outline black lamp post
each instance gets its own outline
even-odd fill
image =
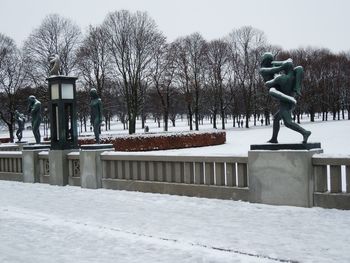
[[[51,124],[50,126],[51,138],[51,150],[61,150],[78,148],[77,122],[76,103],[76,86],[75,82],[77,78],[75,77],[59,76],[55,75],[47,79],[49,83],[49,96],[50,100],[49,105],[50,120]]]

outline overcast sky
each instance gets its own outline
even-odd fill
[[[344,51],[350,51],[350,0],[293,0],[289,1],[283,0],[55,0],[0,0],[0,32],[14,39],[20,46],[33,30],[38,27],[45,16],[52,13],[56,13],[60,15],[71,19],[79,25],[84,33],[90,24],[95,25],[101,24],[108,13],[120,9],[147,11],[170,41],[180,36],[184,36],[198,31],[208,40],[226,36],[230,31],[245,25],[250,25],[264,31],[270,43],[288,49],[311,46],[327,48],[335,52]]]

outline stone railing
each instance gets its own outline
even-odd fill
[[[312,161],[314,169],[314,205],[323,207],[327,208],[331,208],[350,209],[350,156],[334,157],[321,154],[313,156]]]
[[[38,154],[39,164],[39,173],[40,183],[49,183],[50,173],[49,156],[48,151],[43,151]]]
[[[22,158],[22,152],[14,151],[0,151],[0,180],[22,181],[23,181],[23,177]]]
[[[62,164],[68,168],[63,171],[62,167],[56,165],[62,172],[62,180],[55,179],[56,174],[51,171],[50,160],[54,162],[56,154],[46,150],[0,151],[0,180],[9,180],[27,182],[48,183],[56,185],[67,185],[80,186],[84,188],[101,188],[181,195],[246,201],[269,204],[290,205],[309,207],[316,206],[328,208],[350,209],[350,156],[329,156],[321,154],[319,150],[311,151],[250,151],[247,156],[167,156],[132,154],[123,154],[109,150],[92,148],[74,152],[62,152]]]
[[[80,176],[80,156],[79,152],[72,152],[67,154],[68,164],[68,173],[69,179],[68,177],[69,185],[74,186],[79,186],[81,185]]]
[[[248,200],[249,196],[247,167],[247,157],[234,157],[174,156],[140,155],[123,155],[113,152],[106,152],[101,154],[103,179],[102,184],[104,188],[129,190],[158,193],[226,199],[241,200]]]

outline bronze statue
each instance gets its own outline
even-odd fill
[[[276,99],[278,99],[280,104],[279,109],[274,115],[272,138],[267,142],[274,143],[278,143],[277,139],[280,127],[280,120],[282,119],[286,127],[298,132],[303,135],[303,143],[307,143],[308,138],[311,134],[311,132],[304,129],[292,120],[291,114],[296,105],[295,94],[300,95],[301,83],[303,76],[303,68],[300,66],[294,67],[291,59],[287,59],[286,61],[273,61],[273,55],[268,52],[263,55],[261,65],[260,73],[269,88],[269,94]]]
[[[15,119],[17,122],[18,128],[16,132],[16,137],[17,135],[18,142],[21,142],[22,137],[23,137],[22,133],[24,129],[25,120],[24,116],[25,115],[17,111],[16,109],[15,114]]]
[[[102,121],[102,113],[103,111],[102,106],[102,102],[100,98],[98,97],[97,90],[94,88],[93,87],[90,91],[91,103],[90,101],[91,115],[91,124],[93,125],[93,129],[95,137],[96,143],[100,143],[100,128]]]
[[[40,130],[39,130],[41,122],[41,102],[38,100],[37,100],[35,96],[31,95],[28,99],[28,111],[31,115],[32,130],[35,138],[36,143],[38,143],[39,144],[41,140]]]
[[[59,75],[60,65],[60,59],[58,55],[56,54],[53,55],[49,57],[50,69],[49,76],[55,75]]]

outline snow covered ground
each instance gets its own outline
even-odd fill
[[[264,126],[258,125],[254,127],[252,122],[249,129],[244,128],[232,127],[232,122],[226,125],[226,143],[223,145],[185,149],[149,152],[150,154],[171,155],[246,155],[249,149],[251,144],[259,144],[264,143],[271,138],[272,130],[272,126]],[[305,117],[302,123],[302,127],[312,132],[308,142],[320,142],[325,154],[335,155],[350,155],[350,142],[349,137],[350,125],[350,121],[346,120],[321,122],[317,120],[311,124]],[[287,128],[282,125],[278,138],[280,143],[297,143],[302,141],[302,135]],[[111,131],[102,131],[102,136],[109,136],[115,134],[128,134],[128,130],[123,130],[121,122],[113,122]],[[176,127],[169,127],[169,132],[189,131],[186,121],[177,120]],[[158,132],[162,132],[162,128],[158,128],[154,121],[148,120],[147,124],[150,128],[150,133]],[[23,136],[24,141],[34,142],[34,138],[31,130],[25,130]],[[205,131],[212,130],[212,124],[205,122],[204,125],[200,125],[200,131]],[[7,130],[0,130],[0,137],[8,137]],[[144,133],[139,122],[137,125],[137,133]],[[92,131],[80,134],[83,136],[93,136]],[[44,133],[42,129],[41,133],[43,138]],[[220,127],[219,122],[217,127]]]
[[[287,262],[350,262],[350,211],[345,211],[329,209],[274,206],[200,198],[195,198],[100,189],[96,190],[89,190],[76,187],[61,187],[38,184],[29,184],[0,181],[0,262],[101,262],[141,262],[145,263],[164,262]]]
[[[350,212],[332,209],[273,206],[230,201],[108,190],[89,190],[76,187],[61,187],[37,184],[29,184],[0,181],[0,262],[36,262],[141,262],[145,263],[162,262],[336,262],[350,262]],[[227,132],[227,143],[223,145],[177,150],[147,152],[150,154],[174,155],[246,155],[250,145],[267,141],[271,137],[272,127],[258,126],[249,129],[228,127]],[[350,121],[330,121],[326,122],[303,123],[303,127],[312,131],[310,141],[321,143],[325,153],[332,155],[350,155]],[[298,134],[282,126],[279,139],[280,142],[299,142],[303,138]],[[176,128],[171,127],[169,131],[188,130],[182,122]],[[117,124],[110,133],[127,133]],[[32,136],[30,131],[25,131],[25,140],[32,141]],[[149,123],[152,132],[160,129]],[[210,125],[206,124],[200,130],[209,129]]]

